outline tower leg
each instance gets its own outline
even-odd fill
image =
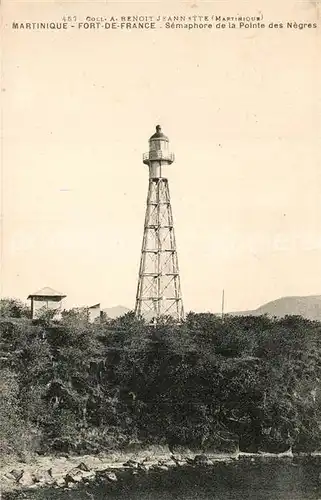
[[[145,264],[146,260],[146,253],[144,250],[147,245],[147,232],[145,228],[148,226],[148,222],[150,215],[150,209],[151,205],[150,202],[152,190],[152,185],[150,181],[149,183],[145,216],[144,228],[142,246],[140,263],[138,284],[137,287],[135,309],[135,316],[141,316],[141,311],[143,291],[144,282],[143,281]]]

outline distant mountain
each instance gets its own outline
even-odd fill
[[[257,316],[267,314],[268,316],[283,317],[286,315],[300,315],[308,319],[321,321],[321,295],[316,295],[312,296],[295,296],[283,297],[267,303],[252,311],[246,311],[230,312],[231,315],[241,315],[239,316],[252,315]]]
[[[109,318],[114,319],[125,314],[126,313],[130,311],[130,309],[120,305],[112,307],[103,309],[102,310]]]
[[[267,303],[254,310],[228,312],[228,314],[235,316],[242,316],[251,315],[255,316],[264,315],[279,317],[283,317],[286,315],[299,315],[308,319],[321,321],[321,295],[313,295],[311,296],[295,296],[283,297]],[[106,313],[108,317],[113,319],[123,315],[131,310],[123,306],[119,305],[101,310]]]

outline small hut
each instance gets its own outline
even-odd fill
[[[63,299],[67,296],[60,293],[49,287],[44,287],[44,288],[28,296],[28,300],[31,300],[31,315],[32,319],[37,318],[41,308],[41,310],[56,310],[58,314],[62,309]]]

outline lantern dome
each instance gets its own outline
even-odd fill
[[[167,136],[162,132],[161,127],[162,126],[158,125],[156,127],[156,132],[150,137],[150,141],[153,140],[163,140],[169,142],[169,140]]]

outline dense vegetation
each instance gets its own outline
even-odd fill
[[[224,321],[216,315],[189,313],[183,325],[177,325],[169,317],[156,327],[149,326],[129,313],[116,320],[103,319],[92,325],[80,311],[65,311],[60,322],[54,321],[47,313],[32,323],[28,311],[19,301],[6,299],[1,301],[1,347],[0,453],[21,455],[32,452],[47,453],[54,451],[92,453],[125,447],[132,443],[167,443],[173,450],[177,444],[199,449],[233,449],[238,446],[242,450],[280,452],[292,447],[293,451],[313,451],[321,448],[321,401],[319,387],[321,372],[321,323],[290,316],[278,320],[265,317],[225,317]]]

